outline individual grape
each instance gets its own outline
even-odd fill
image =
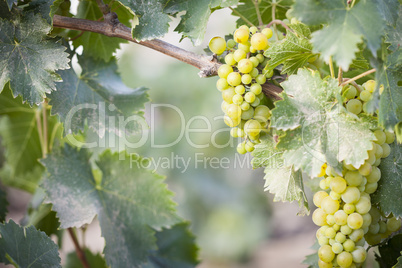
[[[352,265],[353,259],[352,254],[348,252],[345,251],[337,255],[337,262],[339,266],[344,267],[350,267]]]
[[[394,217],[390,218],[387,222],[387,228],[390,232],[394,232],[400,229],[401,227],[401,221]]]
[[[242,25],[238,28],[241,29],[243,29],[249,32],[250,32],[249,27],[246,25]]]
[[[320,181],[319,185],[321,189],[325,190],[329,189],[329,184],[327,184],[325,179],[324,179]]]
[[[255,99],[251,104],[251,106],[256,107],[260,104],[260,99],[259,98],[255,98]]]
[[[223,91],[222,92],[222,99],[229,104],[233,103],[233,96],[236,94],[234,89],[235,88],[231,87]]]
[[[235,91],[236,93],[241,95],[245,93],[245,87],[243,85],[239,85],[235,87]]]
[[[364,231],[361,229],[356,229],[354,230],[353,230],[351,234],[350,233],[349,237],[353,242],[357,242],[362,239],[364,235]]]
[[[238,45],[238,49],[244,50],[246,53],[250,52],[250,42],[248,41],[244,43],[239,43]]]
[[[254,118],[259,121],[261,122],[265,122],[266,121],[270,118],[271,114],[269,108],[267,106],[263,105],[260,105],[256,107],[254,113]]]
[[[238,136],[238,132],[239,128],[237,127],[235,127],[230,130],[230,135],[235,138],[239,137]]]
[[[354,165],[348,164],[347,165],[345,161],[343,161],[343,166],[348,170],[349,170],[353,171],[357,169],[354,167],[352,166]]]
[[[258,54],[255,56],[259,61],[261,63],[263,63],[265,59],[265,58],[262,54]]]
[[[360,100],[356,99],[350,99],[346,105],[347,110],[352,113],[355,114],[359,114],[362,110],[362,104]]]
[[[371,204],[370,199],[365,197],[361,197],[357,203],[355,204],[356,212],[361,214],[365,214],[369,212],[371,208]]]
[[[334,200],[339,200],[341,197],[341,195],[333,191],[330,191],[330,192],[329,196]]]
[[[254,26],[250,27],[249,29],[252,34],[255,34],[258,30],[258,28]]]
[[[252,82],[252,78],[250,74],[243,74],[241,80],[243,84],[247,85],[251,83]]]
[[[252,152],[254,149],[254,144],[249,141],[248,141],[245,146],[245,147],[247,151],[248,152]]]
[[[247,41],[248,41],[249,37],[249,30],[244,28],[240,28],[236,30],[234,34],[234,40],[238,43],[243,43]]]
[[[341,226],[336,224],[335,223],[332,227],[337,233],[339,231]]]
[[[232,39],[229,39],[227,42],[227,47],[230,48],[234,48],[236,46],[236,42]]]
[[[225,117],[224,115],[224,120],[225,124],[229,126],[230,127],[234,127],[240,124],[241,120],[240,118],[234,119],[233,119],[226,115]]]
[[[367,256],[367,254],[366,250],[362,247],[358,246],[351,254],[352,254],[353,260],[356,263],[363,263],[365,260]]]
[[[334,259],[335,255],[333,251],[332,250],[331,246],[327,245],[324,245],[323,247],[322,245],[318,251],[318,253],[319,259],[325,262],[330,262]]]
[[[218,69],[218,76],[221,78],[227,78],[228,74],[232,73],[233,72],[233,68],[230,65],[225,64],[221,65]]]
[[[379,232],[381,234],[386,232],[387,230],[387,225],[384,221],[380,221],[379,223],[380,227]]]
[[[327,225],[332,226],[335,224],[335,219],[334,215],[327,215],[326,219]]]
[[[257,83],[262,85],[263,84],[266,82],[266,78],[265,75],[261,74],[259,74],[255,79]]]
[[[372,170],[372,166],[367,162],[365,162],[361,167],[360,165],[359,172],[360,174],[364,176],[366,176],[370,174]]]
[[[343,244],[343,246],[344,250],[348,252],[352,252],[355,248],[355,242],[350,239],[347,239]]]
[[[376,143],[374,143],[375,150],[375,154],[376,158],[382,158],[384,151],[383,153],[383,149],[382,146]]]
[[[377,189],[378,187],[378,183],[376,182],[374,183],[370,183],[366,184],[365,188],[365,192],[369,194],[370,194],[374,193]]]
[[[237,67],[240,72],[243,73],[247,73],[251,72],[251,71],[254,67],[253,63],[248,59],[241,59],[238,63]]]
[[[213,37],[209,42],[209,49],[214,53],[218,55],[222,54],[226,49],[226,42],[224,38],[220,37]]]
[[[224,78],[219,78],[217,81],[216,86],[219,91],[222,91],[228,88],[228,84],[226,79]]]
[[[366,242],[370,245],[375,245],[380,243],[381,241],[381,235],[379,234],[367,234],[365,237]]]
[[[245,142],[241,142],[243,143],[239,143],[237,146],[237,151],[239,154],[243,154],[247,153],[247,151],[245,147]]]
[[[365,102],[367,102],[371,99],[372,95],[368,90],[363,90],[360,94],[360,99]]]
[[[252,34],[251,41],[251,45],[257,50],[264,50],[267,48],[268,44],[268,40],[267,36],[266,36],[262,33],[257,33],[253,35]]]
[[[316,207],[321,207],[322,200],[327,197],[328,197],[328,193],[324,191],[319,191],[315,193],[313,197],[313,202]]]
[[[266,28],[262,29],[261,33],[263,34],[268,38],[266,39],[270,39],[273,35],[273,31],[269,28]]]
[[[382,158],[385,158],[389,156],[391,152],[391,150],[390,146],[386,143],[382,144],[381,146],[383,150]]]
[[[380,165],[381,161],[381,159],[377,159],[373,166],[379,167],[378,166]]]
[[[244,50],[238,49],[234,52],[233,56],[235,61],[238,62],[241,60],[246,58],[247,54]]]
[[[351,234],[353,230],[348,226],[346,225],[341,226],[341,230],[340,228],[342,234],[347,235]]]
[[[240,105],[241,103],[242,105],[243,99],[242,95],[238,94],[235,94],[232,99],[234,104]]]
[[[346,235],[341,232],[338,232],[335,237],[335,241],[339,243],[344,243],[346,240]]]
[[[328,197],[324,198],[321,203],[321,208],[328,214],[334,214],[339,208],[339,203],[337,200],[333,200],[329,195]]]
[[[340,210],[336,211],[334,215],[336,224],[341,225],[341,226],[347,224],[347,222],[348,214],[343,210]]]
[[[337,242],[333,244],[332,247],[332,251],[336,254],[338,254],[342,252],[343,251],[343,247],[341,243]]]
[[[363,176],[357,171],[347,171],[345,175],[345,179],[348,185],[351,186],[358,186],[362,183],[363,179]]]
[[[374,142],[380,145],[382,145],[386,140],[386,136],[384,132],[380,129],[375,131],[374,130],[374,135],[375,135],[377,140]]]
[[[341,178],[343,177],[335,177],[331,180],[330,185],[331,190],[339,194],[340,194],[345,191],[345,190],[347,186],[345,179]]]
[[[372,170],[370,174],[366,176],[367,182],[368,183],[374,183],[379,181],[381,177],[381,172],[379,168],[377,167],[372,167]]]
[[[374,150],[370,150],[369,152],[368,150],[369,159],[368,157],[367,162],[371,164],[372,165],[375,163],[376,159],[375,152]]]
[[[245,101],[249,103],[253,103],[254,102],[256,98],[255,94],[251,92],[247,92],[244,97]]]
[[[319,259],[318,262],[318,267],[321,268],[332,268],[333,266],[331,262],[325,262]]]
[[[253,69],[250,73],[251,77],[256,78],[259,74],[259,72],[257,68],[253,68]]]
[[[318,242],[320,246],[327,245],[329,244],[329,239],[323,236],[320,237],[316,239],[318,239]]]
[[[342,200],[346,203],[353,203],[357,202],[360,198],[360,191],[355,187],[347,187],[345,191],[343,192],[341,196]]]
[[[260,63],[258,59],[254,56],[252,57],[250,57],[249,60],[253,63],[253,67],[257,67],[259,64]]]
[[[252,120],[248,120],[245,124],[244,129],[246,133],[252,136],[255,136],[259,134],[261,130],[261,124],[256,120],[250,119]]]
[[[245,101],[243,101],[241,105],[240,105],[242,110],[245,111],[250,109],[250,104]]]
[[[225,63],[229,65],[235,65],[236,63],[236,62],[234,58],[234,54],[232,53],[230,53],[226,55],[225,58]]]
[[[380,225],[377,221],[377,223],[374,223],[369,226],[369,233],[374,234],[378,234],[380,229]]]
[[[234,87],[240,84],[241,82],[241,75],[237,72],[233,72],[231,73],[227,76],[227,80],[228,84]]]
[[[247,110],[244,110],[241,116],[241,119],[246,120],[248,120],[252,118],[254,114],[254,109],[255,108],[251,107]]]
[[[376,83],[374,80],[370,80],[366,81],[363,85],[363,86],[367,91],[371,93],[375,91]]]
[[[348,99],[354,99],[356,95],[357,91],[355,87],[347,86],[344,91],[343,96]]]
[[[386,139],[385,143],[386,142],[388,144],[390,144],[394,142],[395,140],[395,134],[391,132],[385,131]]]
[[[346,203],[345,205],[344,203],[343,209],[347,214],[351,214],[351,213],[355,212],[355,205],[350,203]]]
[[[221,110],[226,114],[227,109],[229,105],[230,104],[225,101],[222,101],[221,106]]]
[[[255,95],[259,95],[262,91],[262,88],[260,84],[256,83],[252,84],[250,87],[250,91],[254,93]]]
[[[368,228],[370,225],[372,221],[371,215],[368,213],[362,215],[363,219],[363,223],[362,228]]]
[[[349,227],[356,230],[357,229],[361,228],[361,227],[363,224],[363,218],[360,214],[355,212],[355,213],[350,214],[347,219],[347,223]]]

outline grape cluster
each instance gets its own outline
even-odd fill
[[[391,215],[387,219],[376,206],[372,205],[370,195],[376,191],[381,175],[379,167],[382,158],[388,157],[390,153],[390,144],[394,142],[396,136],[392,133],[378,129],[373,132],[377,140],[372,145],[372,149],[368,151],[368,158],[359,168],[344,162],[342,171],[338,171],[325,163],[318,177],[322,177],[319,185],[322,190],[314,194],[313,201],[317,207],[312,216],[313,222],[320,227],[316,234],[320,248],[318,252],[319,258],[319,267],[361,267],[366,258],[366,253],[364,246],[366,242],[373,245],[378,243],[384,238],[401,228],[401,222]],[[343,95],[345,99],[345,106],[348,111],[357,115],[363,111],[365,105],[370,99],[376,87],[375,81],[371,80],[357,88],[348,86],[343,89]]]
[[[259,143],[259,136],[262,131],[266,131],[271,112],[267,105],[263,105],[265,96],[262,90],[262,86],[268,78],[272,77],[273,72],[263,72],[268,60],[263,55],[265,50],[269,48],[269,43],[268,39],[272,37],[272,30],[268,28],[264,28],[260,32],[257,27],[248,27],[244,24],[234,32],[233,38],[226,41],[221,37],[215,37],[210,40],[209,47],[213,53],[224,56],[224,64],[219,67],[218,72],[219,79],[216,84],[217,89],[222,92],[223,101],[221,106],[222,110],[225,114],[224,121],[228,126],[232,128],[230,132],[232,137],[239,138],[244,138],[243,142],[239,143],[237,149],[238,153],[242,154],[253,151],[255,145]]]

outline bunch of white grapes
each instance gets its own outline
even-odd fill
[[[368,157],[362,165],[358,167],[353,166],[344,162],[342,171],[337,171],[332,167],[324,164],[318,177],[324,177],[320,182],[321,191],[314,194],[313,202],[317,207],[312,216],[313,222],[320,227],[316,234],[320,247],[318,251],[319,259],[318,267],[325,268],[340,267],[344,268],[351,267],[361,267],[367,256],[364,246],[366,242],[372,245],[377,244],[384,238],[401,228],[401,221],[390,215],[388,220],[371,202],[370,195],[376,191],[381,175],[379,167],[382,158],[388,157],[390,153],[390,144],[394,142],[395,134],[378,129],[374,131],[376,139],[372,144],[372,149],[368,151]],[[347,110],[357,115],[362,112],[364,104],[368,102],[375,89],[375,81],[371,80],[361,86],[345,88],[343,95],[346,99],[345,104]]]
[[[255,145],[259,143],[259,136],[262,131],[267,131],[268,125],[268,121],[271,115],[270,109],[265,105],[260,104],[266,98],[262,90],[262,86],[268,78],[272,77],[273,72],[265,72],[263,70],[267,63],[267,59],[263,55],[265,50],[269,48],[269,43],[268,39],[272,37],[272,30],[268,28],[264,28],[260,32],[257,27],[248,27],[244,24],[234,32],[233,39],[226,41],[221,37],[215,37],[210,40],[209,45],[210,50],[215,54],[224,56],[225,64],[221,65],[218,70],[218,74],[219,78],[216,84],[217,89],[222,92],[223,101],[221,106],[222,110],[225,114],[224,121],[231,129],[231,136],[238,138],[244,138],[243,142],[239,143],[237,149],[238,153],[242,154],[253,151]]]

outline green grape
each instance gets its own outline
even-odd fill
[[[248,41],[249,37],[249,30],[247,30],[244,28],[240,28],[236,30],[234,34],[234,40],[238,43],[244,43]]]
[[[226,79],[224,78],[220,78],[219,80],[218,78],[216,85],[217,89],[221,91],[226,89],[228,88],[228,84]]]
[[[367,90],[363,90],[360,94],[360,98],[362,101],[367,102],[372,98],[372,94]]]
[[[226,114],[227,109],[229,105],[230,104],[225,101],[222,101],[221,106],[221,110]]]
[[[375,152],[374,150],[370,150],[369,152],[368,150],[369,158],[368,157],[367,162],[371,164],[372,165],[375,163],[376,159]]]
[[[267,106],[263,105],[260,105],[256,107],[254,113],[254,118],[259,121],[261,122],[265,122],[269,119],[271,115],[270,110]]]
[[[236,94],[234,89],[235,88],[231,87],[227,89],[222,92],[222,99],[229,104],[233,103],[233,96]]]
[[[370,211],[369,212],[372,218],[373,223],[374,222],[378,222],[380,220],[381,216],[381,212],[374,206],[372,206]]]
[[[367,234],[365,237],[366,242],[370,245],[375,245],[380,243],[381,241],[381,235],[379,234]]]
[[[343,247],[341,243],[337,242],[333,244],[332,247],[332,251],[336,254],[338,254],[342,252],[343,251]]]
[[[238,131],[238,135],[237,133],[238,137],[244,137],[245,135],[245,133],[243,129],[239,128]]]
[[[351,186],[358,186],[362,183],[363,179],[363,176],[357,171],[347,171],[345,175],[345,179],[348,185]]]
[[[240,72],[246,74],[244,73],[248,73],[252,71],[254,67],[253,63],[248,59],[241,59],[238,63],[237,67]]]
[[[270,70],[265,73],[266,78],[271,78],[272,77],[274,73],[273,70]]]
[[[224,118],[224,122],[226,125],[230,127],[234,127],[240,124],[241,120],[240,118],[234,119],[230,118],[229,116],[225,115]]]
[[[342,200],[346,203],[353,203],[357,202],[360,198],[360,191],[355,187],[350,187],[348,186],[344,192],[343,192],[341,196]]]
[[[341,232],[338,232],[335,237],[335,241],[339,243],[344,243],[346,240],[346,235]]]
[[[236,46],[236,42],[232,39],[229,39],[227,42],[227,47],[230,48],[234,48]]]
[[[330,191],[330,197],[334,200],[339,200],[341,197],[341,195],[333,191]]]
[[[263,34],[268,38],[266,39],[270,39],[273,35],[273,31],[269,28],[266,28],[262,29],[261,33]]]
[[[245,131],[248,135],[255,136],[259,134],[261,130],[261,124],[256,120],[251,119],[246,122],[244,128]]]
[[[365,197],[361,197],[357,203],[355,204],[356,212],[361,214],[365,214],[369,212],[371,208],[371,204],[370,199]]]
[[[258,30],[258,28],[254,26],[250,27],[249,29],[252,34],[255,34]]]
[[[230,65],[225,64],[221,65],[218,69],[218,76],[221,78],[227,78],[228,74],[232,73],[233,72],[233,68]]]
[[[318,262],[318,264],[319,268],[331,268],[333,267],[332,263],[328,262],[325,262],[319,259]]]
[[[355,248],[355,242],[350,239],[347,239],[343,244],[344,250],[348,252],[352,252]]]
[[[386,232],[387,230],[387,225],[384,221],[380,221],[379,223],[380,227],[379,232],[381,234]]]
[[[255,107],[259,106],[260,102],[260,99],[259,98],[255,98],[255,99],[251,104],[251,106]]]
[[[266,82],[266,78],[265,75],[261,74],[259,74],[255,79],[257,83],[262,85],[263,84]]]
[[[318,242],[320,246],[327,245],[329,244],[329,239],[323,236],[318,238]]]
[[[382,158],[383,156],[383,152],[384,154],[382,146],[376,143],[374,144],[375,150],[375,154],[376,158]]]
[[[328,193],[324,191],[319,191],[315,193],[313,197],[313,202],[316,207],[321,207],[322,200],[327,197],[328,197]]]
[[[335,223],[332,227],[337,233],[340,229],[340,226],[336,224]]]
[[[370,183],[374,183],[379,181],[381,177],[381,172],[379,168],[377,167],[372,167],[372,170],[370,174],[366,176],[367,182]]]
[[[243,143],[239,143],[237,147],[237,152],[240,154],[245,154],[247,152],[245,146],[245,142],[241,142]]]
[[[346,87],[344,90],[343,96],[348,99],[354,99],[356,95],[357,91],[355,87],[347,86]]]
[[[375,163],[372,165],[378,167],[380,165],[381,161],[381,159],[377,159]]]
[[[238,49],[234,52],[233,57],[234,55],[234,59],[237,63],[238,62],[241,60],[246,58],[247,54],[244,50]]]
[[[370,80],[366,81],[363,85],[363,86],[367,91],[371,93],[375,91],[376,83],[374,80]]]
[[[363,218],[360,214],[355,212],[355,213],[350,214],[347,219],[347,223],[349,227],[355,230],[361,228],[361,227],[363,224]]]
[[[261,85],[257,83],[253,83],[250,87],[250,91],[254,93],[255,95],[259,95],[262,91],[262,89]]]
[[[348,170],[350,170],[353,171],[357,169],[353,167],[354,166],[350,164],[346,164],[346,163],[347,162],[343,161],[343,166]]]
[[[259,94],[257,96],[255,96],[261,100],[261,101],[265,98],[265,94],[263,92]]]
[[[343,210],[348,214],[350,214],[354,212],[355,210],[355,206],[354,204],[346,203],[345,205],[344,203]]]
[[[258,51],[252,46],[250,46],[250,53],[255,53]]]
[[[354,230],[353,230],[351,234],[350,233],[349,237],[353,242],[357,242],[362,239],[364,235],[364,231],[361,229],[356,229]]]
[[[240,108],[244,111],[246,111],[250,109],[250,104],[245,101],[243,101],[240,106],[242,107]]]
[[[375,131],[374,130],[374,135],[375,135],[377,140],[374,142],[376,143],[380,145],[381,145],[386,142],[386,137],[385,133],[381,130],[380,129]]]
[[[347,224],[347,222],[348,214],[343,210],[339,210],[337,211],[336,211],[334,215],[335,219],[337,225],[342,225],[340,226]]]
[[[247,92],[244,97],[245,101],[249,103],[253,103],[254,102],[256,98],[255,94],[251,92]]]
[[[239,128],[237,127],[235,127],[230,130],[230,135],[235,138],[239,137],[238,136],[238,132]]]
[[[209,42],[209,49],[214,53],[218,55],[222,54],[226,49],[226,42],[224,38],[220,37],[213,37]]]
[[[255,57],[260,61],[258,62],[263,63],[265,59],[266,58],[262,55],[264,54],[257,54]]]
[[[380,225],[377,221],[377,223],[374,223],[369,226],[369,231],[367,231],[371,234],[378,234],[380,229]]]
[[[236,62],[234,58],[234,54],[232,53],[230,53],[226,55],[225,58],[225,63],[229,65],[235,65],[236,63]]]
[[[331,190],[339,194],[340,194],[345,191],[345,190],[347,186],[345,179],[344,179],[341,177],[334,177],[330,182],[330,186]]]
[[[259,74],[259,72],[257,68],[253,68],[253,69],[250,73],[250,74],[252,78],[256,78]]]
[[[348,111],[354,114],[359,114],[362,110],[362,104],[360,100],[356,99],[352,99],[347,102],[346,107]]]
[[[388,144],[390,144],[394,142],[395,140],[395,134],[391,132],[385,131],[386,139],[385,143],[386,142]]]
[[[245,93],[245,87],[243,85],[239,85],[235,87],[235,91],[236,93],[241,95]]]
[[[372,221],[371,215],[368,213],[362,215],[363,219],[363,223],[362,228],[365,229],[363,228],[368,228],[370,225]]]
[[[335,219],[334,215],[327,215],[326,219],[327,225],[332,226],[335,224]]]
[[[238,94],[235,94],[232,99],[234,104],[240,105],[241,103],[242,105],[243,99],[242,95]]]
[[[331,246],[327,245],[324,245],[323,247],[322,245],[318,251],[318,253],[319,259],[325,262],[330,262],[334,259],[335,255],[333,251],[332,250]]]
[[[244,43],[239,43],[238,45],[238,49],[244,50],[246,53],[250,52],[250,44],[248,41]]]
[[[245,146],[245,147],[248,152],[252,152],[254,149],[254,144],[252,142],[248,141]]]
[[[387,224],[387,228],[390,232],[394,232],[400,229],[401,227],[401,221],[394,217],[393,217],[389,219],[388,218]]]
[[[247,110],[244,110],[242,113],[241,118],[244,120],[248,120],[252,118],[254,114],[254,109],[255,108],[251,107]]]
[[[360,174],[364,176],[366,176],[370,174],[372,170],[372,166],[367,162],[365,162],[361,167],[360,165],[359,172]]]
[[[339,202],[337,200],[333,200],[329,195],[328,197],[324,198],[321,203],[321,206],[327,214],[334,214],[339,208]]]
[[[319,185],[321,189],[325,190],[329,189],[329,185],[327,184],[325,179],[324,179],[320,181]]]
[[[242,83],[246,85],[251,83],[252,82],[252,78],[250,74],[243,74],[241,79]]]
[[[242,25],[237,29],[243,29],[248,31],[249,32],[250,32],[249,27],[246,25]]]
[[[383,151],[382,158],[385,158],[389,156],[391,152],[391,150],[390,146],[386,143],[385,143],[381,145]]]
[[[370,194],[374,193],[377,189],[378,187],[378,183],[376,182],[374,183],[370,183],[366,184],[365,188],[365,192],[369,194]]]
[[[264,34],[260,33],[255,33],[257,34],[252,35],[251,40],[251,45],[257,50],[264,50],[268,47],[269,41],[268,43],[268,39]]]
[[[340,228],[342,234],[346,235],[345,236],[350,234],[352,233],[352,229],[348,226],[346,225],[341,226],[341,230]]]
[[[239,105],[235,104],[230,104],[227,109],[227,114],[230,118],[235,119],[236,119],[240,118],[242,111]]]
[[[355,250],[350,254],[352,254],[353,260],[356,263],[362,263],[366,260],[367,254],[366,250],[363,247],[357,246]]]
[[[240,84],[241,82],[241,75],[237,72],[233,72],[231,73],[227,76],[227,80],[228,84],[234,87]]]
[[[352,254],[348,252],[344,251],[337,255],[337,262],[339,266],[344,267],[350,267],[352,265],[353,259]]]

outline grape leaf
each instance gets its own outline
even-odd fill
[[[402,251],[400,252],[401,256],[399,258],[398,256],[397,262],[393,268],[402,268]]]
[[[63,148],[57,148],[42,161],[48,172],[48,178],[44,181],[43,186],[54,209],[61,222],[61,228],[79,227],[86,223],[90,223],[97,214],[100,223],[102,234],[106,242],[104,252],[108,265],[115,267],[139,267],[142,262],[146,261],[149,251],[156,249],[155,233],[151,228],[158,229],[169,226],[177,222],[178,218],[175,213],[175,204],[171,201],[172,194],[162,182],[164,178],[143,168],[138,163],[143,159],[136,159],[137,163],[127,155],[112,154],[108,151],[102,154],[96,163],[102,174],[102,179],[93,176],[89,153],[84,149],[78,151],[68,145]]]
[[[0,0],[0,18],[11,20],[13,16],[12,12],[9,11],[8,5],[6,1],[2,0]]]
[[[152,39],[164,36],[168,32],[170,19],[168,14],[164,13],[163,11],[167,1],[159,0],[151,0],[147,1],[135,0],[121,0],[120,2],[124,5],[130,8],[138,18],[138,24],[133,26],[132,32],[133,38],[139,41]]]
[[[103,268],[108,268],[108,267],[105,260],[104,259],[99,253],[97,254],[96,255],[86,248],[84,251],[86,259],[87,260],[90,267]],[[82,263],[78,257],[76,253],[76,251],[75,251],[68,254],[64,268],[85,268]]]
[[[23,105],[21,97],[13,98],[8,83],[0,95],[0,133],[2,145],[5,147],[5,153],[6,161],[4,165],[0,170],[0,177],[4,184],[22,189],[33,193],[44,169],[37,160],[42,157],[42,150],[36,122],[36,110],[29,107],[28,103]]]
[[[7,4],[9,10],[11,10],[14,3],[15,5],[17,2],[17,0],[5,0],[5,1]]]
[[[286,18],[286,13],[287,11],[293,3],[293,0],[282,0],[278,1],[270,0],[264,1],[258,1],[258,5],[262,20],[263,24],[267,24],[273,20],[272,15],[272,9],[275,4],[275,19],[282,20]],[[257,16],[256,9],[254,5],[254,0],[240,0],[238,5],[231,14],[231,15],[240,17],[236,22],[238,27],[244,24],[249,24],[241,18],[244,17],[249,21],[255,25],[259,25],[258,17]]]
[[[42,18],[43,18],[51,25],[52,25],[53,17],[56,11],[62,3],[62,1],[48,0],[32,0],[29,4],[29,6],[25,8],[24,12],[26,12],[32,10],[36,15],[36,13],[41,14]]]
[[[63,83],[58,84],[58,90],[49,95],[50,100],[49,104],[52,105],[52,114],[57,114],[64,124],[64,128],[65,134],[77,133],[80,131],[84,131],[86,123],[102,138],[107,130],[121,136],[125,133],[129,135],[140,131],[140,123],[145,122],[142,117],[142,112],[138,111],[144,107],[144,103],[148,101],[148,96],[146,93],[146,88],[142,88],[133,89],[126,86],[117,73],[117,68],[116,61],[112,60],[107,63],[100,60],[94,60],[88,57],[80,56],[79,61],[82,68],[82,73],[79,78],[72,69],[60,71],[59,74],[63,79]],[[106,118],[115,117],[115,124],[106,124]],[[126,125],[122,120],[128,120]]]
[[[402,234],[399,234],[394,236],[390,239],[384,244],[381,244],[378,249],[381,256],[379,261],[387,267],[396,267],[393,265],[396,265],[398,260],[397,259],[401,256],[402,246]]]
[[[327,62],[331,56],[343,70],[347,71],[358,50],[358,44],[364,38],[367,42],[368,47],[374,56],[381,43],[381,37],[384,32],[384,20],[379,11],[376,5],[376,0],[368,0],[360,1],[352,8],[348,8],[345,1],[341,0],[325,0],[321,1],[313,0],[296,0],[292,10],[293,15],[303,22],[310,25],[327,24],[323,29],[317,31],[312,34],[313,52],[320,52]]]
[[[190,223],[184,222],[175,225],[168,229],[164,228],[156,234],[158,250],[152,252],[150,256],[148,257],[149,263],[142,266],[142,268],[162,268],[166,267],[183,268],[188,268],[195,267],[198,263],[197,256],[198,248],[195,243],[195,238],[188,229]]]
[[[121,43],[127,43],[127,41],[119,38],[110,37],[96,33],[90,32],[84,32],[81,36],[73,41],[75,47],[83,46],[85,54],[96,59],[101,59],[107,62],[111,60],[115,51],[119,48]],[[104,17],[98,6],[95,0],[81,0],[79,3],[77,16],[76,17],[84,19],[93,20],[98,20]]]
[[[402,145],[398,145],[396,141],[390,145],[391,149],[391,153],[386,159],[382,159],[381,163],[379,167],[381,171],[381,179],[378,183],[378,188],[376,192],[372,195],[372,202],[379,204],[382,211],[388,215],[391,213],[398,217],[402,217],[402,198],[400,194],[402,190],[401,180],[402,176]]]
[[[267,70],[271,71],[275,68],[280,64],[284,64],[281,73],[285,73],[289,75],[296,73],[298,69],[302,67],[307,63],[309,59],[315,56],[312,52],[313,48],[309,40],[311,34],[309,29],[306,25],[299,23],[290,24],[289,27],[293,30],[288,30],[285,38],[279,42],[274,43],[264,54],[265,56],[270,58]]]
[[[204,1],[194,0],[185,1],[179,0],[172,0],[167,2],[164,12],[172,15],[183,11],[187,12],[181,16],[180,22],[174,30],[182,34],[182,39],[188,37],[192,41],[194,45],[200,45],[203,40],[208,21],[213,9],[218,8],[222,6],[229,6],[237,4],[238,0],[226,0],[222,1],[212,0],[202,0]]]
[[[401,46],[402,42],[402,6],[399,6],[398,17],[395,27],[393,26],[388,26],[386,29],[386,41],[391,44],[388,48],[393,51],[397,50]]]
[[[398,18],[398,9],[400,9],[401,8],[400,3],[396,0],[376,0],[376,5],[380,13],[386,22],[390,25],[394,25],[396,21]]]
[[[58,69],[64,69],[68,68],[68,54],[64,52],[66,48],[56,43],[54,39],[49,39],[46,35],[52,28],[38,15],[34,15],[30,12],[24,17],[19,18],[14,21],[0,20],[0,89],[3,89],[6,83],[10,81],[14,96],[21,95],[31,106],[35,103],[37,104],[43,101],[45,93],[49,93],[55,89],[54,81],[60,81],[60,77],[54,73]]]
[[[272,110],[271,127],[286,131],[285,135],[281,136],[277,148],[286,150],[283,155],[287,165],[294,165],[295,170],[301,169],[311,177],[318,175],[324,162],[336,168],[339,162],[343,161],[354,166],[359,167],[368,157],[367,151],[372,148],[372,141],[376,138],[369,129],[369,123],[364,118],[360,119],[346,111],[342,106],[337,103],[337,98],[341,90],[336,79],[329,78],[322,80],[318,72],[311,72],[305,69],[300,69],[297,75],[290,76],[287,81],[280,83],[285,91],[281,94],[282,100],[276,102],[276,108]]]
[[[4,222],[6,220],[7,208],[8,205],[7,196],[6,192],[0,187],[0,222]]]
[[[274,202],[282,201],[283,202],[290,202],[297,201],[300,208],[298,215],[309,215],[309,210],[307,198],[304,192],[304,189],[302,175],[300,171],[294,171],[293,166],[288,166],[283,157],[283,150],[279,150],[275,148],[276,144],[273,137],[269,135],[264,135],[261,139],[261,143],[255,146],[255,149],[252,154],[254,156],[252,163],[254,168],[265,166],[265,178],[264,176],[265,181],[264,189],[275,195]]]
[[[7,264],[12,264],[16,267],[30,267],[34,268],[53,267],[61,267],[59,254],[57,245],[44,233],[35,229],[33,226],[26,228],[21,227],[11,220],[8,223],[0,224],[0,232],[1,236],[0,241],[0,262]]]
[[[317,252],[314,253],[306,256],[302,263],[308,265],[308,268],[319,268],[318,264],[319,258]]]

